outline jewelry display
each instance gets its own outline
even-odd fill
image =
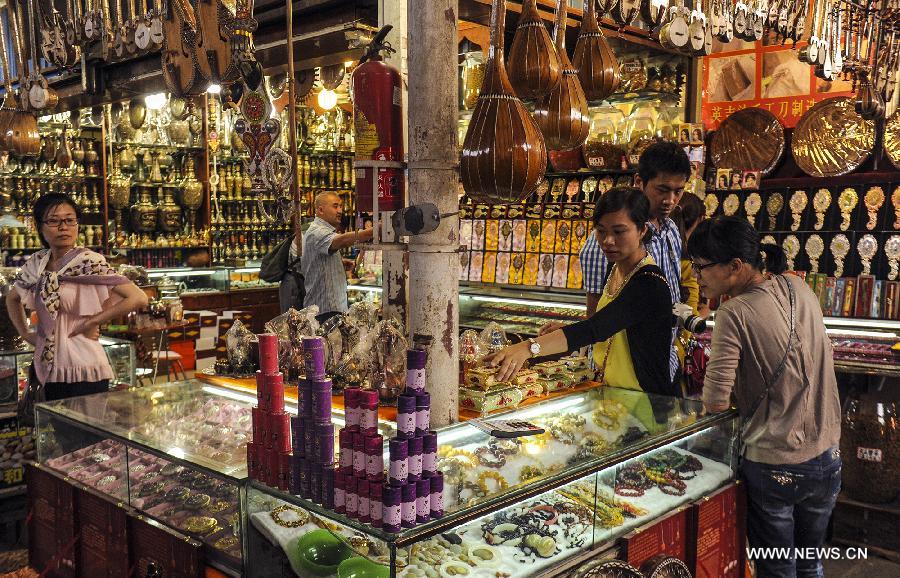
[[[501,492],[507,490],[509,486],[509,484],[505,478],[498,471],[485,471],[479,474],[477,483],[479,488],[486,494]],[[492,480],[496,483],[493,490],[489,487],[488,480]]]
[[[704,203],[706,210],[706,215],[708,219],[715,215],[716,211],[718,208],[719,202],[718,197],[714,194],[709,194],[704,198]]]
[[[766,208],[769,219],[769,230],[774,230],[777,225],[777,219],[784,205],[784,199],[781,193],[775,192],[770,195],[766,204]]]
[[[865,228],[870,231],[874,230],[877,225],[877,219],[878,213],[883,205],[885,200],[885,195],[884,190],[880,187],[874,186],[867,191],[864,197],[864,202],[867,209],[868,217],[868,221]]]
[[[232,536],[227,536],[217,540],[214,544],[214,548],[221,550],[228,550],[238,545],[239,541],[238,537]]]
[[[839,278],[843,276],[844,260],[849,253],[851,246],[849,238],[843,234],[839,234],[832,238],[830,245],[830,251],[835,263],[836,268],[835,273],[835,277]]]
[[[738,211],[740,207],[740,200],[737,194],[733,193],[729,193],[726,197],[723,202],[723,211],[726,216],[734,216]]]
[[[884,251],[889,261],[889,272],[888,276],[889,280],[896,280],[900,271],[900,235],[892,235],[885,243]]]
[[[819,259],[822,255],[824,251],[824,242],[821,236],[817,234],[812,234],[807,239],[805,245],[805,251],[810,260],[811,272],[812,274],[818,273],[819,265]]]
[[[211,497],[206,494],[194,494],[188,498],[185,502],[185,507],[194,510],[200,510],[205,508],[210,505],[211,501]]]
[[[188,533],[200,535],[206,535],[214,532],[219,527],[217,522],[214,518],[203,516],[192,516],[185,519],[181,524],[181,528]]]
[[[866,234],[857,242],[857,251],[862,261],[863,269],[862,275],[870,275],[871,271],[872,260],[878,252],[878,243],[876,238],[870,234]]]
[[[850,225],[852,214],[858,203],[858,195],[855,189],[851,188],[845,188],[840,194],[838,201],[838,205],[841,213],[842,221],[840,227],[840,231],[847,231]]]
[[[522,467],[519,474],[519,482],[522,483],[542,477],[544,474],[544,470],[541,466],[527,465]]]
[[[756,217],[762,206],[762,200],[761,195],[757,192],[751,192],[746,198],[744,202],[744,210],[750,223],[755,227]]]
[[[900,229],[900,185],[898,185],[896,189],[892,192],[891,200],[894,211],[895,217],[893,225],[893,229]]]
[[[761,238],[760,242],[761,244],[765,244],[778,245],[777,241],[774,236],[770,235],[766,235]]]
[[[803,212],[806,208],[808,201],[807,192],[800,190],[793,193],[789,202],[792,218],[791,230],[795,231],[799,230]]]
[[[787,258],[787,266],[788,270],[794,270],[794,261],[799,254],[801,246],[798,238],[794,235],[788,235],[784,240],[782,244],[784,250]]]
[[[487,447],[481,447],[476,450],[475,454],[480,465],[491,468],[498,469],[502,468],[506,463],[507,459],[505,455],[496,453]]]
[[[813,205],[816,215],[816,221],[814,225],[814,230],[819,230],[823,229],[825,216],[832,202],[831,192],[825,188],[821,188],[815,194],[813,200]]]
[[[284,504],[273,509],[270,513],[272,520],[278,525],[285,528],[295,528],[303,526],[309,522],[309,514],[297,507],[288,504]],[[286,516],[283,514],[291,514]]]

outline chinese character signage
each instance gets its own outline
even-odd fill
[[[759,42],[747,42],[737,39],[727,44],[714,40],[713,54],[703,59],[702,94],[702,119],[707,129],[713,130],[732,113],[747,107],[760,107],[769,110],[787,127],[794,127],[802,115],[817,102],[829,98],[852,94],[852,83],[848,80],[825,81],[816,77],[811,66],[798,60],[796,51],[789,42],[785,45],[766,38]]]

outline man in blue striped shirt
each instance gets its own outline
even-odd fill
[[[681,274],[680,263],[682,251],[681,237],[677,226],[669,216],[678,204],[691,173],[690,162],[682,147],[673,142],[659,142],[648,147],[640,157],[635,185],[643,190],[650,203],[652,219],[649,224],[653,235],[646,248],[662,271],[669,285],[673,304],[681,301]],[[592,234],[587,239],[579,254],[583,275],[583,286],[586,293],[587,315],[592,315],[595,311],[603,290],[609,268],[608,263],[596,239],[596,235]],[[678,374],[679,363],[674,344],[675,330],[673,326],[672,343],[670,350],[670,371],[673,381]]]

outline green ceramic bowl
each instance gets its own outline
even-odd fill
[[[339,566],[337,570],[338,578],[390,578],[390,571],[388,567],[371,561],[363,557],[356,556],[343,561]]]
[[[352,555],[352,551],[347,544],[326,530],[320,529],[308,533],[301,537],[296,545],[299,555],[298,562],[304,569],[317,576],[327,576],[335,573],[340,564]]]

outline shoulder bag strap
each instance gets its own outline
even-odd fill
[[[766,388],[757,398],[754,402],[753,408],[744,421],[741,429],[742,439],[748,425],[753,419],[761,406],[768,396],[771,388],[778,383],[784,372],[789,353],[793,350],[796,333],[796,296],[793,284],[782,275],[778,275],[779,282],[783,281],[787,284],[789,296],[789,336],[785,351],[779,364],[775,369],[770,377],[766,382]]]

